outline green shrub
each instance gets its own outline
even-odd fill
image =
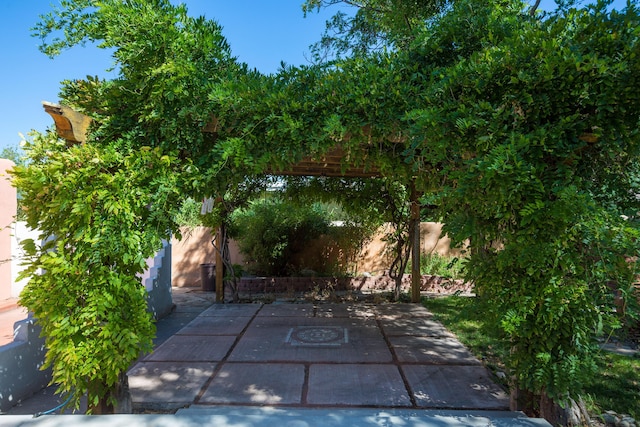
[[[457,257],[449,257],[441,255],[437,253],[431,253],[427,254],[421,254],[420,261],[420,271],[422,275],[432,275],[452,279],[457,279],[462,277],[462,260]],[[409,262],[406,269],[407,274],[411,272],[411,263]]]
[[[295,271],[290,261],[293,255],[302,250],[305,244],[312,240],[329,231],[330,223],[326,214],[320,204],[306,205],[298,205],[289,203],[277,198],[263,199],[252,202],[248,208],[234,212],[231,218],[230,235],[238,241],[240,250],[247,258],[254,273],[269,276],[286,276]]]
[[[192,228],[203,225],[202,215],[200,213],[202,203],[201,202],[189,197],[184,200],[175,218],[175,222],[181,226],[184,226]]]

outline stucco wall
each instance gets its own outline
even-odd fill
[[[11,186],[10,178],[6,172],[15,165],[12,161],[5,159],[0,159],[0,301],[13,297],[12,296],[11,251],[11,232],[12,226],[17,210],[17,202],[16,189]]]
[[[214,237],[209,227],[196,227],[194,228],[182,228],[182,240],[180,240],[174,237],[171,242],[172,252],[172,285],[175,287],[201,287],[200,265],[207,263],[215,263],[216,259],[214,246],[211,243]],[[243,260],[240,254],[236,243],[232,241],[229,248],[231,255],[231,262],[237,264],[242,264]]]
[[[51,378],[51,369],[41,370],[45,355],[45,340],[40,335],[40,329],[35,323],[33,319],[29,318],[15,324],[16,336],[13,342],[0,347],[0,412],[6,411],[15,405],[20,401],[47,386]]]
[[[295,258],[304,260],[306,265],[312,266],[334,263],[341,266],[350,263],[349,271],[355,274],[367,273],[378,274],[388,270],[392,260],[387,253],[387,245],[383,240],[385,233],[389,231],[387,226],[380,228],[380,232],[356,254],[350,254],[326,240],[322,239],[307,245],[307,249],[298,254]],[[213,237],[209,228],[203,227],[199,227],[192,229],[183,229],[183,240],[172,239],[172,285],[179,287],[201,287],[200,270],[200,264],[207,263],[215,263],[215,251],[211,242]],[[423,254],[435,252],[445,256],[454,256],[459,254],[459,250],[450,249],[450,240],[446,237],[440,237],[442,224],[436,223],[421,223],[421,245]],[[235,242],[230,241],[231,261],[236,264],[245,264]]]
[[[17,280],[18,275],[27,267],[23,265],[25,253],[20,243],[26,239],[32,239],[38,243],[39,231],[29,229],[25,222],[18,221],[13,224],[11,244],[12,263],[11,270],[12,279],[11,290],[11,296],[17,299],[28,282],[28,279]]]

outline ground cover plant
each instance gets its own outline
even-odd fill
[[[503,334],[489,323],[485,315],[486,303],[475,297],[451,296],[437,298],[423,299],[423,304],[451,331],[494,373],[496,380],[508,389],[510,373],[506,362],[510,356],[510,348]],[[598,351],[595,357],[597,368],[585,381],[583,398],[593,419],[597,418],[606,411],[611,410],[619,414],[628,414],[636,419],[640,418],[640,355],[625,356],[606,351]]]

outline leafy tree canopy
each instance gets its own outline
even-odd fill
[[[66,0],[36,28],[49,55],[87,41],[112,50],[120,75],[111,81],[92,79],[64,83],[62,93],[64,101],[96,118],[89,142],[105,156],[120,156],[119,165],[149,149],[173,165],[173,186],[188,195],[221,194],[247,176],[283,169],[306,156],[319,156],[340,144],[347,163],[377,168],[403,186],[413,181],[446,222],[447,232],[457,242],[469,241],[468,277],[475,281],[479,293],[494,303],[496,320],[512,343],[517,385],[560,402],[578,385],[582,372],[590,367],[591,336],[609,312],[607,284],[631,296],[637,252],[638,168],[640,92],[640,20],[635,0],[622,11],[609,11],[610,0],[577,9],[568,1],[552,14],[531,13],[530,5],[517,0],[462,0],[458,1],[370,0],[350,3],[358,7],[354,16],[336,16],[337,36],[327,35],[316,51],[320,60],[325,46],[333,50],[333,61],[317,65],[285,68],[275,75],[263,75],[235,62],[216,22],[189,17],[184,6],[173,6],[168,0],[128,1]],[[52,212],[35,214],[32,221],[81,245],[84,229],[71,216],[57,220]],[[58,193],[32,183],[43,179],[38,167],[25,169],[22,185],[33,190],[33,200]],[[90,156],[66,165],[94,177],[102,163]],[[307,14],[334,1],[308,0],[303,7]],[[142,194],[163,190],[141,179]],[[156,217],[145,226],[172,228]],[[133,222],[122,221],[121,234],[127,234]],[[66,202],[51,200],[52,206],[66,207]],[[39,150],[32,150],[30,157],[41,159]],[[133,210],[146,218],[146,210]]]

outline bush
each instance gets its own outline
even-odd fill
[[[234,212],[231,218],[230,236],[238,240],[240,250],[251,264],[252,271],[257,274],[271,276],[287,276],[296,270],[290,261],[294,254],[301,251],[308,242],[329,231],[330,223],[327,215],[320,204],[306,205],[297,205],[289,203],[277,198],[263,199],[252,202],[248,208]]]
[[[203,225],[202,217],[200,213],[202,202],[201,202],[189,197],[184,200],[176,216],[175,221],[178,225],[193,228]]]
[[[457,279],[462,278],[462,267],[463,261],[457,257],[448,257],[435,253],[423,254],[420,257],[420,271],[422,275],[431,275],[438,276],[450,279]],[[406,269],[406,273],[411,273],[411,263],[409,262]]]

